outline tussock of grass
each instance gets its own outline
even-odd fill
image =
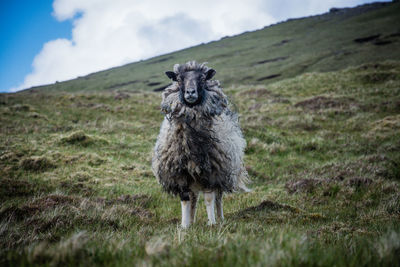
[[[108,161],[107,160],[107,159],[100,157],[98,154],[94,153],[90,153],[86,155],[82,158],[87,159],[88,164],[91,166],[98,166],[103,164]]]
[[[70,194],[79,194],[83,196],[91,196],[94,194],[95,190],[92,185],[89,184],[84,182],[78,181],[77,182],[71,181],[63,181],[59,183],[60,188],[65,192],[69,193]]]
[[[297,213],[301,212],[297,208],[287,205],[280,204],[269,200],[264,200],[259,204],[255,206],[249,207],[243,210],[238,211],[235,216],[241,217],[245,217],[250,218],[251,213],[267,212],[271,211],[275,211],[282,210]]]
[[[30,112],[29,114],[28,112],[28,117],[35,119],[42,119],[48,121],[48,120],[47,116],[46,116],[42,114],[40,114],[36,112]]]
[[[296,107],[300,107],[306,110],[311,111],[317,111],[323,109],[348,109],[351,107],[356,107],[357,105],[356,101],[354,99],[348,98],[332,98],[324,96],[317,96],[299,102],[294,105]]]
[[[32,195],[35,192],[32,184],[29,182],[19,179],[2,177],[0,180],[0,199],[4,199],[16,197]]]
[[[74,262],[78,263],[80,260],[84,260],[87,256],[83,249],[86,247],[89,240],[89,237],[86,231],[80,231],[71,235],[70,237],[61,239],[56,246],[51,246],[46,242],[42,242],[38,244],[33,246],[27,251],[29,256],[28,258],[28,262],[38,264],[49,263],[52,265],[62,265],[67,262]]]
[[[19,166],[25,170],[29,171],[33,171],[37,172],[41,171],[45,171],[56,167],[55,163],[50,159],[45,156],[34,156],[26,158],[25,158],[20,161]]]
[[[151,200],[151,196],[150,196],[143,194],[139,194],[135,195],[122,195],[118,197],[113,199],[98,198],[95,200],[104,203],[108,205],[119,204],[137,204],[143,207],[147,207],[149,203]]]
[[[370,137],[385,137],[388,135],[395,134],[399,133],[400,129],[400,114],[398,115],[392,116],[388,116],[382,119],[376,121],[371,124],[371,129],[368,133],[369,138]]]
[[[31,111],[33,110],[32,106],[25,104],[16,104],[10,107],[11,112],[12,111],[21,112],[26,112]]]
[[[145,249],[146,253],[150,256],[154,255],[158,255],[167,254],[169,249],[170,245],[165,239],[165,237],[157,237],[147,242],[146,241]]]
[[[285,188],[287,189],[289,193],[301,192],[308,193],[312,193],[317,185],[321,183],[323,181],[316,179],[299,179],[301,180],[290,181],[285,184]]]
[[[59,141],[63,144],[66,144],[84,146],[99,145],[104,144],[108,144],[108,142],[105,138],[96,137],[88,135],[82,131],[76,131],[67,136],[62,137]]]
[[[386,82],[392,80],[398,79],[399,78],[397,73],[393,72],[381,71],[376,71],[378,72],[373,72],[365,74],[360,77],[363,83],[369,84],[374,83],[381,83]]]
[[[84,182],[90,180],[92,178],[90,174],[84,171],[79,171],[81,172],[77,172],[73,174],[72,175],[71,177],[73,181],[74,180],[81,182]]]
[[[23,155],[24,157],[24,153],[20,152],[6,152],[0,156],[0,161],[3,162],[18,162]]]

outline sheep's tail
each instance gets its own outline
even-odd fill
[[[249,176],[244,166],[242,166],[241,174],[239,175],[238,179],[238,183],[237,185],[238,191],[249,192],[253,191],[247,187],[247,183],[248,184],[251,182],[249,178]]]

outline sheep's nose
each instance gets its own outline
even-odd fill
[[[196,92],[197,91],[193,88],[189,88],[188,90],[187,88],[187,93],[190,95],[194,95]]]

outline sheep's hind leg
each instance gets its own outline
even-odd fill
[[[223,201],[222,203],[223,192],[218,190],[216,194],[216,205],[217,217],[218,217],[220,221],[222,221],[224,220],[223,209]]]
[[[196,209],[198,197],[198,193],[192,192],[190,192],[190,203],[191,207],[190,214],[191,223],[194,223],[195,221],[196,213]]]
[[[180,197],[182,197],[181,198],[182,218],[181,223],[182,228],[186,228],[185,229],[189,227],[191,223],[190,212],[191,214],[191,205],[190,201],[189,194],[188,192],[183,192]]]
[[[207,212],[208,218],[208,224],[211,225],[215,224],[216,223],[215,216],[214,205],[215,207],[215,192],[213,191],[209,192],[204,192],[204,198]]]

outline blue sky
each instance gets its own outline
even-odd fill
[[[36,54],[40,52],[44,43],[52,39],[56,39],[62,37],[71,38],[71,32],[72,26],[71,21],[58,22],[52,15],[52,0],[29,1],[23,0],[0,0],[0,34],[1,38],[0,45],[0,91],[3,92],[15,86],[22,81],[25,75],[32,71],[31,65]]]
[[[258,29],[270,24],[290,18],[312,15],[327,12],[330,7],[348,7],[374,1],[362,0],[267,0],[210,0],[194,1],[172,0],[52,0],[0,0],[0,92],[15,91],[33,86],[71,79],[83,75],[158,55],[245,31]],[[206,20],[203,14],[207,14]]]

